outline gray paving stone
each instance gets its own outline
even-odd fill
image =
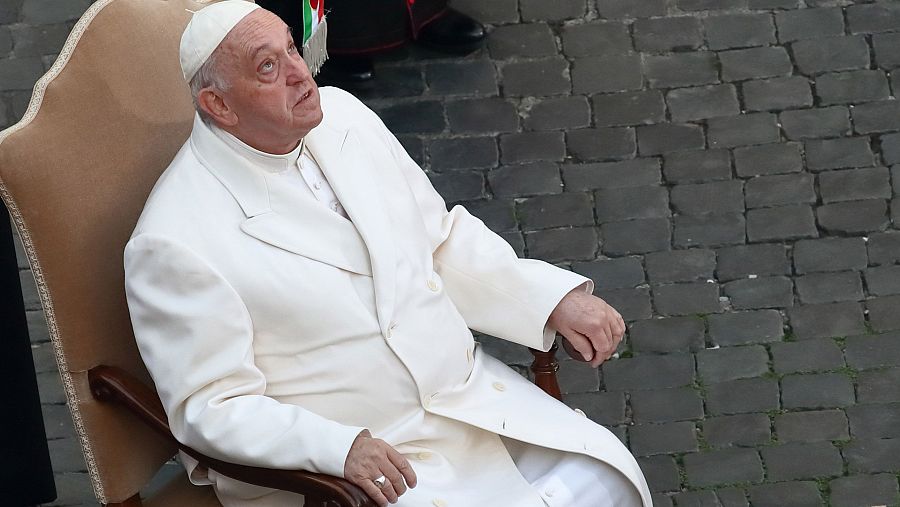
[[[586,97],[580,96],[549,98],[535,103],[526,113],[524,123],[525,129],[536,130],[556,130],[574,128],[582,128],[590,126],[591,120],[590,106]]]
[[[571,360],[564,360],[560,362],[560,367],[558,373],[558,379],[561,391],[565,395],[576,393],[597,393],[600,386],[599,371],[582,362]]]
[[[64,2],[58,2],[51,0],[25,0],[22,4],[20,21],[31,24],[38,25],[67,22],[78,19],[87,9],[91,5],[91,0],[76,0]]]
[[[899,24],[900,26],[900,10],[897,5],[893,5],[888,3],[878,3],[880,4],[862,5],[853,5],[848,7],[846,11],[849,29],[851,33],[866,33],[888,31],[896,31]]]
[[[549,26],[545,23],[527,23],[498,26],[491,32],[487,42],[491,56],[495,59],[506,59],[516,57],[540,57],[556,55],[557,51],[555,37]]]
[[[761,449],[761,455],[766,465],[767,477],[771,480],[778,481],[804,479],[814,479],[825,476],[841,476],[843,464],[840,453],[830,442],[814,442],[812,443],[790,443]]]
[[[896,263],[900,263],[900,232],[886,232],[870,234],[868,244],[867,242],[869,261],[871,264],[876,265]]]
[[[734,244],[739,244],[745,242],[745,220],[742,214],[707,214],[698,216],[682,215],[675,217],[675,247],[684,248],[697,246],[712,247]]]
[[[690,387],[682,387],[678,388],[653,390],[641,390],[632,392],[630,400],[633,413],[633,419],[635,423],[660,423],[702,419],[704,414],[702,398],[696,390]]]
[[[629,335],[633,350],[637,352],[686,352],[700,349],[704,346],[705,328],[703,321],[696,317],[671,317],[657,319],[643,320],[632,323],[629,330]]]
[[[419,97],[424,93],[426,89],[423,70],[421,67],[403,66],[385,66],[377,68],[377,74],[380,85],[377,90],[377,96],[374,90],[370,91],[360,91],[358,97],[362,98],[388,98],[411,97]]]
[[[670,91],[667,95],[667,100],[673,121],[684,122],[722,116],[730,116],[740,113],[740,108],[733,85],[715,85],[711,86],[677,89]]]
[[[801,303],[808,304],[830,303],[844,301],[861,301],[864,297],[861,278],[859,272],[839,272],[837,273],[817,273],[800,276],[795,279],[796,290]]]
[[[566,193],[561,194],[531,197],[517,202],[518,216],[523,229],[528,230],[544,229],[562,227],[569,225],[574,226],[593,225],[592,199],[588,193]]]
[[[820,37],[813,40],[802,40],[791,44],[794,60],[801,73],[808,75],[812,75],[824,72],[866,68],[869,64],[869,49],[863,36]]]
[[[48,441],[48,447],[53,458],[53,463],[54,471],[67,473],[74,472],[85,472],[87,471],[79,440],[76,438],[63,438]]]
[[[498,197],[517,197],[530,195],[553,194],[561,192],[563,188],[558,165],[550,162],[535,162],[518,165],[502,166],[488,172],[488,180],[493,194]]]
[[[23,0],[11,0],[0,7],[0,23],[5,24],[15,23],[19,18],[20,13],[23,2]]]
[[[565,157],[566,149],[563,132],[521,132],[519,133],[504,134],[500,136],[500,143],[501,161],[507,164],[541,160],[560,161]]]
[[[85,472],[83,473],[54,473],[54,479],[58,496],[56,497],[55,505],[66,506],[96,506],[97,502],[94,495],[89,474]]]
[[[425,154],[425,145],[422,138],[414,135],[397,136],[397,137],[403,148],[416,163],[421,167],[425,167],[427,166]]]
[[[856,105],[852,110],[852,114],[854,127],[854,131],[861,134],[889,131],[900,130],[900,119],[897,118],[900,113],[900,101],[893,100],[888,100]]]
[[[659,455],[659,456],[642,457],[637,459],[639,465],[645,477],[652,492],[669,491],[674,491],[680,489],[681,480],[679,474],[678,467],[674,459],[670,456]]]
[[[625,257],[612,259],[601,259],[589,262],[574,263],[572,270],[594,280],[596,288],[603,289],[633,288],[644,283],[645,279],[644,270],[639,258],[635,257]],[[633,325],[631,331],[633,340],[634,329]]]
[[[782,11],[775,13],[775,20],[778,30],[778,38],[781,43],[786,43],[804,39],[814,39],[823,37],[844,35],[844,19],[842,10],[838,8],[808,8],[806,9]]]
[[[699,215],[711,213],[741,213],[744,209],[743,183],[739,180],[717,182],[698,184],[689,184],[675,185],[671,190],[671,202],[674,209],[677,213],[689,215]]]
[[[769,371],[768,363],[769,357],[764,347],[756,345],[751,346],[729,347],[701,350],[696,353],[697,367],[698,374],[705,384],[709,384],[745,378],[749,378],[761,376]]]
[[[882,200],[861,200],[857,201],[839,202],[820,206],[817,210],[818,223],[823,229],[829,232],[848,234],[855,234],[883,230],[888,226],[887,204]]]
[[[890,95],[890,91],[885,73],[879,70],[858,70],[845,72],[824,74],[816,77],[816,93],[822,105],[855,103],[887,99]]]
[[[748,210],[747,215],[747,237],[752,242],[815,237],[818,235],[812,209],[806,205],[786,206]],[[821,219],[821,207],[820,209],[820,221]]]
[[[799,174],[764,176],[754,178],[747,181],[745,186],[746,204],[748,208],[775,206],[795,204],[810,204],[816,202],[817,198],[814,186],[815,179],[811,174]]]
[[[48,439],[52,440],[62,438],[76,439],[76,436],[71,415],[67,405],[49,404],[42,404],[41,408],[43,415],[44,428]]]
[[[742,83],[743,99],[746,108],[751,111],[771,111],[813,106],[813,99],[809,80],[801,76],[791,76],[789,77],[779,77],[768,79],[746,81]]]
[[[614,189],[601,189],[595,191],[595,207],[597,219],[600,223],[621,221],[633,219],[666,217],[670,215],[668,193],[664,187],[658,186],[648,186],[646,187],[630,187]]]
[[[36,311],[26,311],[26,318],[29,336],[32,344],[41,343],[45,343],[50,341],[50,335],[47,323],[43,312],[35,310]]]
[[[792,412],[775,416],[775,429],[779,442],[785,443],[790,442],[807,442],[846,440],[850,439],[847,416],[840,410],[822,410],[814,411]]]
[[[820,373],[822,374],[788,375],[782,379],[782,405],[788,409],[807,409],[841,407],[846,407],[855,403],[855,397],[853,385],[849,377],[839,373]]]
[[[622,55],[609,55],[594,57],[584,57],[575,59],[572,65],[572,87],[573,93],[591,93],[614,92],[641,89],[643,82],[641,71],[641,59],[639,55],[633,54],[624,54]]]
[[[695,282],[655,286],[653,290],[653,297],[656,310],[662,315],[689,315],[715,313],[721,312],[722,308],[719,299],[719,289],[717,283]]]
[[[560,21],[568,19],[578,19],[583,17],[586,11],[586,4],[585,0],[562,0],[555,2],[549,3],[538,0],[519,0],[522,19],[528,21],[540,20],[551,21]]]
[[[655,158],[640,158],[617,162],[574,164],[564,165],[562,169],[563,178],[567,190],[574,191],[608,188],[637,187],[658,185],[661,181],[660,161]]]
[[[900,468],[900,439],[867,439],[857,438],[844,446],[843,453],[848,465],[848,471],[852,473],[863,473],[894,472]]]
[[[850,132],[850,120],[847,108],[842,106],[832,106],[821,108],[787,111],[780,114],[780,122],[786,136],[792,140],[841,136]]]
[[[702,27],[699,19],[691,16],[680,16],[676,17],[665,17],[646,19],[637,19],[632,26],[635,47],[638,51],[662,53],[695,49],[699,48],[703,43]]]
[[[484,197],[484,175],[480,172],[457,172],[455,173],[432,173],[428,175],[431,182],[434,187],[447,203],[452,203],[467,200],[474,200]]]
[[[518,225],[516,221],[514,204],[513,200],[495,199],[490,200],[480,200],[464,203],[464,205],[470,213],[483,221],[491,230],[503,232],[517,229]]]
[[[583,410],[588,418],[599,424],[608,425],[617,425],[625,423],[626,419],[626,402],[624,392],[599,392],[595,393],[577,393],[566,395],[565,402],[570,406]]]
[[[655,507],[673,507],[674,505],[672,498],[672,496],[660,493],[651,493],[651,501]]]
[[[711,279],[716,266],[716,256],[714,251],[706,249],[690,249],[665,252],[657,252],[649,253],[645,256],[645,260],[648,278],[654,283],[675,282],[682,282]]]
[[[710,148],[731,147],[770,143],[780,140],[779,131],[775,115],[768,113],[753,113],[737,116],[708,119],[708,136]]]
[[[524,237],[520,231],[507,231],[498,233],[513,249],[518,257],[522,258],[526,257]]]
[[[36,373],[51,372],[58,371],[55,355],[52,343],[48,342],[31,345],[31,351]]]
[[[693,422],[673,422],[662,424],[639,424],[629,428],[630,446],[633,453],[638,456],[643,456],[698,451],[698,445],[695,426]]]
[[[525,234],[525,240],[530,258],[535,258],[551,262],[579,260],[591,260],[595,258],[599,245],[599,240],[596,229],[592,227],[556,229],[530,232]]]
[[[796,336],[801,339],[824,337],[837,337],[855,335],[865,331],[863,313],[859,303],[851,302],[796,306],[790,312],[790,320],[792,328]]]
[[[793,281],[789,278],[777,276],[761,277],[735,280],[724,284],[724,294],[729,298],[732,308],[740,310],[749,310],[775,308],[787,308],[793,306]]]
[[[845,345],[845,356],[849,367],[857,369],[867,369],[900,365],[900,333],[896,332],[875,335],[853,336],[847,338]]]
[[[761,47],[755,48],[734,50],[719,52],[719,58],[721,62],[722,76],[723,81],[739,81],[791,75],[793,68],[788,52],[782,47]]]
[[[731,178],[731,160],[728,150],[721,149],[717,150],[710,150],[667,153],[664,158],[663,170],[666,180],[671,183],[700,182],[714,180],[723,180]]]
[[[774,372],[781,374],[833,370],[844,367],[844,361],[842,351],[832,339],[826,338],[819,338],[794,342],[772,343],[771,350]]]
[[[605,54],[622,54],[633,50],[632,43],[627,24],[616,22],[589,22],[582,24],[564,25],[561,32],[561,38],[563,51],[569,58],[576,58],[586,56],[597,56]],[[495,34],[491,34],[492,39]]]
[[[781,313],[774,310],[759,310],[761,311],[739,312],[727,313],[709,316],[709,337],[715,345],[728,346],[780,341],[783,335],[783,325]]]
[[[592,97],[595,123],[598,126],[624,126],[657,123],[665,120],[665,104],[661,92],[654,90],[641,91],[596,95]]]
[[[667,355],[644,355],[631,358],[622,358],[615,361],[607,362],[601,365],[604,385],[607,390],[657,389],[690,385],[694,379],[694,370],[693,359],[690,354],[669,354]]]
[[[440,102],[429,100],[424,101],[394,104],[378,110],[378,114],[387,127],[395,134],[428,133],[438,133],[444,130],[445,126],[443,115],[443,108]]]
[[[863,274],[866,280],[866,289],[871,296],[888,296],[896,294],[900,294],[900,266],[877,266],[879,267],[870,268],[864,271]]]
[[[652,314],[651,301],[649,289],[645,287],[630,289],[595,290],[595,295],[603,299],[620,313],[625,321],[631,321],[650,318]]]
[[[430,155],[431,169],[439,172],[447,170],[488,168],[497,166],[499,154],[496,139],[492,137],[465,137],[463,138],[435,139],[429,144],[428,149]]]
[[[763,480],[763,468],[758,454],[755,450],[747,449],[723,449],[699,453],[689,454],[684,457],[684,463],[688,484],[694,487],[703,487],[717,485],[750,482],[757,482]]]
[[[665,15],[666,11],[666,4],[665,0],[597,0],[596,5],[598,13],[603,17],[616,19],[623,18],[636,18]]]
[[[454,0],[453,7],[458,10],[471,16],[483,23],[507,23],[519,21],[519,9],[518,0],[494,0],[491,2],[484,2],[480,0]]]
[[[749,505],[745,490],[737,487],[733,487],[731,488],[726,488],[717,490],[716,495],[722,507],[749,507]]]
[[[645,156],[656,155],[702,148],[704,144],[703,129],[697,125],[685,124],[665,124],[640,126],[636,129],[640,155]]]
[[[570,154],[574,157],[581,160],[613,160],[634,157],[637,148],[634,129],[628,128],[594,128],[590,129],[583,129],[566,132],[566,143]]]
[[[869,316],[869,321],[873,329],[877,331],[886,331],[900,329],[900,313],[897,311],[900,306],[900,296],[884,296],[870,299],[866,301],[866,305]]]
[[[720,507],[720,504],[714,491],[708,490],[700,490],[698,491],[684,491],[677,493],[673,496],[678,507]]]
[[[766,414],[754,413],[706,418],[703,423],[703,435],[706,442],[714,447],[749,447],[767,444],[771,441],[770,419]]]
[[[709,52],[690,52],[659,56],[649,54],[643,58],[644,72],[651,88],[668,88],[711,84],[718,81],[718,62],[715,53]]]
[[[747,0],[676,0],[675,4],[680,10],[687,11],[724,10],[741,9],[747,7]]]
[[[862,404],[848,407],[846,411],[850,424],[851,434],[854,438],[858,437],[867,438],[900,438],[900,404],[896,403],[889,404]]]
[[[900,368],[895,367],[872,371],[863,371],[859,373],[857,380],[857,395],[859,403],[887,403],[900,401]]]
[[[666,250],[670,248],[671,232],[671,227],[668,219],[659,218],[608,223],[601,225],[601,233],[603,238],[602,249],[604,254],[614,256],[637,254]]]
[[[760,412],[779,409],[779,390],[777,381],[769,378],[756,377],[713,384],[707,387],[706,408],[709,414],[716,415],[727,415],[743,413]]]
[[[900,493],[896,476],[892,474],[877,474],[875,475],[861,475],[836,478],[829,483],[831,504],[835,507],[850,507],[860,505],[893,505],[900,502]]]
[[[43,25],[17,24],[9,26],[7,30],[3,30],[0,39],[0,53],[5,54],[12,50],[14,57],[40,57],[44,55],[57,53],[64,43],[70,31],[69,25],[65,23]]]
[[[444,95],[496,95],[498,92],[497,75],[492,61],[488,59],[480,59],[476,60],[465,60],[450,62],[433,63],[426,66],[425,71],[426,81],[432,93]]]
[[[872,36],[872,42],[874,50],[875,58],[878,67],[885,69],[893,69],[900,66],[900,34],[894,33],[887,33],[883,34],[877,34]]]
[[[792,482],[783,482],[753,486],[749,487],[750,504],[756,507],[781,507],[789,505],[793,507],[818,507],[823,505],[823,500],[815,482],[809,481],[796,481]]]
[[[786,143],[784,144],[767,144],[759,146],[740,147],[734,150],[735,166],[737,174],[743,177],[774,174],[801,172],[803,164],[799,143]]]
[[[512,62],[505,65],[500,70],[503,96],[539,96],[560,94],[569,92],[571,88],[569,76],[569,64],[564,58],[557,57],[519,62]]]
[[[710,49],[718,50],[757,46],[765,46],[776,42],[775,28],[772,15],[765,13],[759,13],[747,14],[742,13],[711,16],[704,19],[704,26],[707,42]]]
[[[813,272],[851,270],[859,270],[865,268],[867,264],[866,243],[862,238],[823,238],[811,240],[802,240],[795,243],[794,248],[794,264],[797,274],[803,274]]]
[[[791,275],[791,263],[787,256],[787,249],[781,244],[755,244],[721,248],[717,250],[717,268],[716,273],[719,280],[730,280],[747,277],[751,275],[761,276],[772,275]]]
[[[31,57],[27,58],[12,58],[0,59],[0,82],[5,90],[30,90],[39,77],[44,74],[44,68],[39,57]]]
[[[805,146],[805,151],[807,166],[812,171],[857,167],[866,167],[875,165],[875,161],[868,136],[836,139],[806,141]]]

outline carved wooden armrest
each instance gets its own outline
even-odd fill
[[[341,478],[327,475],[303,471],[270,469],[240,465],[221,461],[207,456],[178,442],[172,435],[161,403],[155,393],[143,383],[121,369],[107,366],[97,366],[87,372],[93,396],[100,401],[116,403],[126,408],[162,436],[203,465],[221,474],[243,482],[305,495],[305,505],[316,507],[336,504],[342,507],[376,507],[375,503],[357,486]]]

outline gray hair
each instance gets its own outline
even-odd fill
[[[205,123],[211,124],[212,118],[199,106],[199,95],[202,90],[208,87],[212,87],[224,92],[230,88],[230,84],[223,75],[222,69],[220,63],[220,59],[222,55],[219,47],[215,50],[198,70],[189,83],[192,97],[195,109]]]

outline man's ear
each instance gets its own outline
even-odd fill
[[[200,91],[197,98],[199,107],[211,118],[218,124],[224,127],[231,127],[237,124],[238,119],[236,114],[228,105],[219,91],[211,87],[206,87]]]

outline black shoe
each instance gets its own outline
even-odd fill
[[[468,54],[480,48],[485,37],[484,27],[477,21],[453,9],[447,9],[444,13],[421,28],[416,42],[434,50],[455,54]]]
[[[331,56],[324,64],[319,75],[325,81],[339,83],[360,83],[372,80],[375,76],[375,73],[371,58],[359,56]]]

